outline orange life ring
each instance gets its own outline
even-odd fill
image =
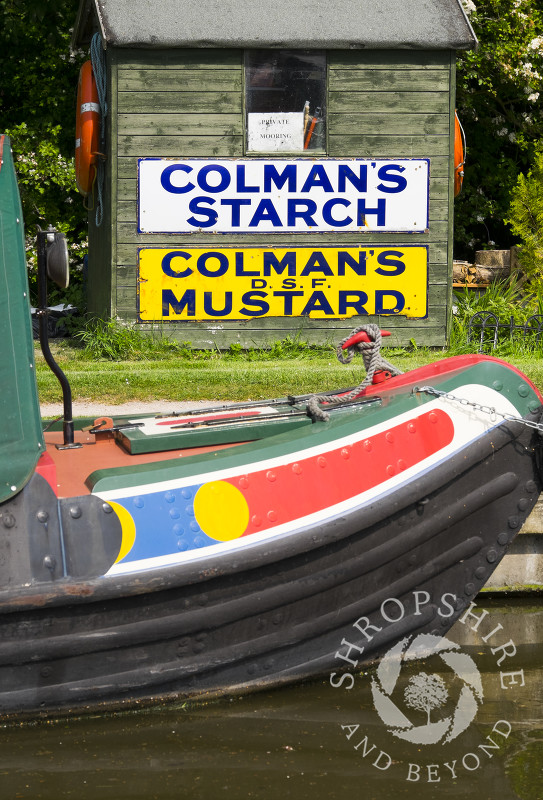
[[[463,132],[456,110],[455,111],[455,123],[454,146],[454,194],[455,198],[461,191],[464,177],[464,160],[465,156],[464,149],[464,139]]]
[[[96,173],[96,159],[99,149],[100,117],[100,108],[96,83],[92,68],[92,64],[89,59],[82,65],[79,76],[77,99],[75,157],[75,168],[77,189],[85,197],[91,192]]]

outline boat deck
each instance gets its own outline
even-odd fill
[[[91,493],[85,482],[90,474],[98,469],[119,468],[161,461],[172,460],[234,446],[239,443],[217,444],[140,454],[131,454],[110,434],[101,434],[96,436],[88,431],[76,430],[74,436],[75,442],[82,445],[78,448],[62,449],[63,441],[63,431],[47,431],[44,435],[47,448],[38,465],[38,470],[48,481],[59,497],[80,496]]]
[[[74,443],[81,447],[63,448],[63,432],[58,422],[44,432],[47,451],[39,461],[38,470],[48,481],[59,497],[78,496],[91,493],[86,483],[89,475],[98,470],[128,467],[167,461],[218,450],[312,424],[303,407],[291,406],[283,401],[272,400],[263,403],[249,402],[228,408],[224,406],[180,414],[113,418],[106,416],[93,420],[75,420]]]

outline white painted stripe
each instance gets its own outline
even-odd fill
[[[80,109],[81,114],[88,112],[93,112],[100,113],[100,107],[98,103],[89,102],[81,104]]]
[[[419,410],[413,410],[366,430],[322,446],[312,448],[276,459],[272,459],[251,465],[251,471],[270,468],[321,453],[365,439],[391,427],[404,423],[437,408],[445,410],[453,421],[454,437],[450,444],[422,461],[380,484],[330,507],[325,508],[297,520],[287,522],[262,532],[228,542],[214,544],[207,547],[145,559],[135,562],[126,561],[113,566],[107,574],[112,575],[124,574],[197,561],[215,555],[250,548],[267,539],[295,535],[298,529],[324,523],[328,519],[375,501],[382,500],[402,486],[428,472],[502,422],[500,418],[493,419],[489,416],[457,402],[440,398],[421,406]],[[503,413],[518,414],[514,406],[497,392],[481,385],[468,385],[454,391],[455,395],[481,404],[490,406]],[[160,490],[155,483],[152,491],[167,491],[184,485],[242,475],[248,471],[241,468],[198,476],[178,483],[171,481],[162,483]],[[105,500],[128,496],[126,490],[98,494]],[[145,493],[139,490],[130,490],[129,497]]]
[[[256,406],[245,411],[251,412],[244,416],[241,409],[230,411],[226,408],[210,413],[203,410],[191,415],[182,415],[169,417],[163,416],[158,419],[156,417],[131,419],[128,421],[139,425],[138,432],[147,435],[169,435],[173,432],[171,427],[192,423],[194,427],[198,426],[209,429],[201,420],[225,417],[229,414],[228,420],[223,421],[226,426],[235,419],[240,421],[235,423],[257,421],[259,416],[278,414],[277,408],[270,406]]]
[[[251,472],[271,469],[296,461],[317,456],[371,437],[398,425],[404,424],[423,413],[427,413],[433,409],[440,408],[450,415],[455,425],[455,433],[453,442],[450,447],[452,451],[459,449],[498,425],[502,421],[499,417],[491,421],[491,417],[459,403],[442,398],[422,404],[419,409],[413,409],[368,428],[329,442],[286,453],[278,457],[250,462],[233,468],[197,473],[191,476],[96,493],[104,500],[114,500],[141,495],[170,491],[192,485],[212,481],[225,480]],[[494,407],[498,412],[518,415],[517,409],[504,397],[493,389],[477,384],[461,386],[454,392],[457,396],[479,404]]]

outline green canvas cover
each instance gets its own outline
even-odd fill
[[[45,448],[42,432],[34,362],[34,355],[25,254],[23,218],[9,137],[0,134],[0,362],[0,503],[21,490],[33,473],[39,457]]]

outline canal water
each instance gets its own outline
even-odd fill
[[[5,725],[0,728],[0,799],[30,798],[34,800],[97,800],[214,800],[221,798],[268,800],[326,800],[352,798],[367,800],[434,800],[438,798],[465,798],[469,800],[543,800],[543,599],[533,600],[486,601],[449,632],[445,643],[423,660],[410,660],[408,640],[394,654],[387,654],[380,667],[335,674],[321,681],[195,706],[180,704],[143,711]]]

